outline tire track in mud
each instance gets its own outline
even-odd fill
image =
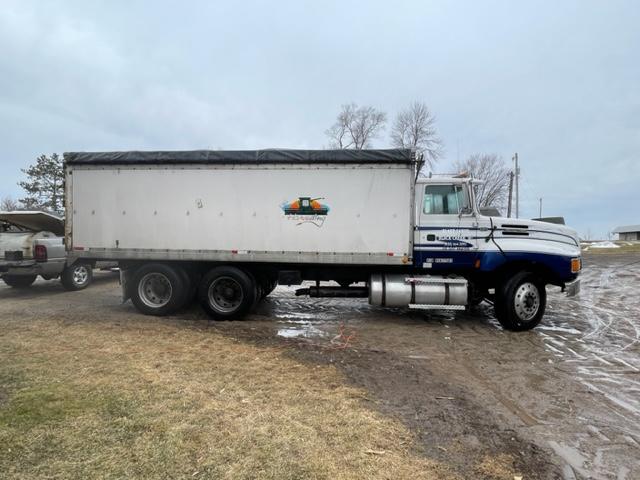
[[[357,331],[356,347],[372,348],[399,353],[409,359],[455,362],[462,378],[472,379],[479,387],[478,392],[486,391],[529,430],[565,461],[565,478],[627,479],[640,478],[640,299],[634,290],[640,283],[640,263],[625,266],[639,257],[587,257],[580,296],[570,299],[550,288],[547,314],[541,325],[533,331],[515,335],[503,331],[492,315],[491,307],[483,305],[474,313],[433,312],[427,315],[401,309],[392,310],[369,306],[366,301],[326,299],[297,299],[289,289],[280,289],[268,300],[269,304],[264,313],[291,330],[286,334],[311,342],[329,342],[342,323]],[[527,371],[521,355],[538,360],[545,351],[548,359]],[[521,367],[501,371],[496,363],[522,362]],[[509,371],[517,372],[525,376],[520,381],[509,378]],[[423,346],[424,335],[438,337],[437,347],[431,339]],[[484,344],[485,352],[479,355],[478,344]],[[535,389],[528,398],[527,388]],[[542,372],[537,381],[536,368]]]
[[[556,293],[549,295],[551,308],[544,324],[538,328],[545,348],[555,357],[556,368],[566,373],[585,386],[593,402],[600,406],[595,413],[585,414],[575,418],[586,426],[587,434],[576,429],[573,435],[573,444],[558,442],[550,443],[556,453],[565,455],[565,461],[582,477],[600,479],[623,479],[640,478],[640,462],[632,459],[640,459],[640,339],[640,302],[633,290],[640,282],[640,265],[636,263],[627,267],[629,257],[598,256],[589,258],[591,262],[582,276],[582,290],[579,296],[573,299],[562,298]]]
[[[577,365],[577,372],[589,377],[580,380],[593,382],[594,378],[605,384],[600,389],[606,391],[609,398],[634,416],[640,431],[640,406],[636,388],[640,383],[628,375],[640,372],[640,359],[638,349],[640,341],[640,327],[639,322],[640,306],[637,302],[625,305],[620,298],[620,289],[610,287],[612,281],[616,280],[616,266],[607,266],[600,272],[585,276],[583,292],[579,300],[558,301],[561,309],[550,316],[548,323],[554,324],[562,315],[562,307],[579,313],[573,317],[578,323],[573,325],[567,335],[554,335],[552,330],[546,329],[546,340],[554,344],[552,348],[555,355]],[[629,387],[631,395],[630,402],[619,400],[618,396],[625,393],[625,387]],[[640,284],[640,267],[636,277]],[[606,385],[616,385],[613,390],[608,389]],[[568,352],[575,358],[565,358]],[[543,325],[540,330],[545,330]]]

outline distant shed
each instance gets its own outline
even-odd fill
[[[614,228],[613,233],[618,233],[619,240],[632,241],[640,241],[640,224],[637,225],[621,226]]]

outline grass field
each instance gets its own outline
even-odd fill
[[[594,254],[627,254],[640,253],[640,242],[615,241],[614,243],[619,246],[616,248],[593,248],[586,244],[586,249],[583,245],[583,253]]]
[[[414,448],[412,435],[399,423],[371,409],[365,392],[346,385],[340,373],[333,367],[300,364],[277,348],[249,346],[210,330],[197,329],[171,322],[116,324],[97,321],[68,322],[63,319],[49,318],[2,326],[0,339],[0,470],[5,478],[258,478],[288,479],[311,478],[454,478],[447,467],[420,456]]]

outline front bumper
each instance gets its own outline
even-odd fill
[[[563,290],[566,294],[567,297],[572,297],[578,295],[580,291],[580,284],[581,280],[579,278],[577,279],[572,281],[564,284]]]

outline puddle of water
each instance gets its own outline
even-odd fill
[[[589,477],[588,473],[584,468],[587,459],[575,448],[554,441],[550,441],[549,444],[556,454],[562,458],[572,469],[563,469],[564,478],[575,478],[575,475],[572,476],[573,471],[577,472],[584,477]]]
[[[279,328],[276,333],[277,336],[285,338],[315,338],[324,337],[328,334],[313,325],[309,323],[300,323],[297,325],[289,325],[284,328]]]

